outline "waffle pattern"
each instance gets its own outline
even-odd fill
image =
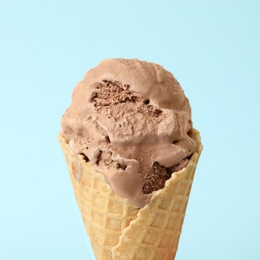
[[[196,166],[198,160],[199,154],[195,153],[186,168],[178,172],[173,174],[172,178],[167,181],[164,189],[158,191],[153,197],[149,204],[148,204],[138,212],[137,216],[124,231],[117,246],[112,249],[114,259],[144,259],[173,260],[176,254],[185,214],[194,175]],[[124,252],[128,252],[126,258]]]
[[[139,210],[114,193],[106,182],[103,176],[95,171],[90,164],[85,162],[82,156],[75,156],[67,144],[64,138],[59,134],[59,140],[67,162],[76,199],[81,212],[85,227],[89,235],[94,253],[97,259],[107,260],[112,259],[112,255],[111,248],[118,244],[119,238],[122,234],[123,231],[136,216]]]
[[[197,153],[194,153],[187,166],[187,167],[176,173],[173,173],[171,178],[165,182],[165,188],[160,190],[155,193],[150,203],[143,208],[137,209],[112,191],[102,175],[96,172],[92,167],[90,163],[86,163],[82,157],[74,155],[63,137],[59,134],[59,140],[67,162],[78,205],[81,211],[85,227],[89,235],[94,253],[97,259],[101,260],[118,259],[130,260],[135,259],[155,260],[174,259],[176,254],[180,235],[191,188],[195,170],[202,148],[201,144]],[[201,141],[197,130],[195,133],[199,142]]]

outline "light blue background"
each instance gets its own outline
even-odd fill
[[[56,1],[10,0],[0,2],[0,129],[1,143],[0,156],[1,160],[0,177],[0,260],[79,260],[94,259],[74,196],[64,159],[56,137],[60,129],[59,120],[70,103],[70,96],[75,85],[89,69],[97,65],[100,60],[111,57],[137,58],[158,63],[173,73],[181,84],[192,105],[194,126],[200,130],[204,146],[204,150],[197,170],[176,260],[253,260],[260,259],[260,201],[259,153],[260,143],[259,131],[260,57],[260,2],[256,0],[187,1],[99,1]]]

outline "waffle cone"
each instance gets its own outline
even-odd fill
[[[69,147],[65,139],[60,135],[58,136],[69,170],[72,183],[78,206],[81,212],[85,227],[89,236],[95,256],[98,260],[121,259],[143,259],[148,260],[153,259],[164,260],[168,259],[173,260],[176,254],[192,183],[195,171],[200,154],[202,150],[199,133],[194,130],[195,137],[199,143],[198,150],[193,154],[186,167],[180,171],[173,173],[170,179],[166,181],[164,188],[155,192],[150,202],[144,207],[140,209],[129,203],[126,199],[122,198],[112,191],[102,175],[94,170],[90,162],[86,162],[82,156],[78,155],[76,156]]]

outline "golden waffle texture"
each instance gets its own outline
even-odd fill
[[[137,208],[113,192],[101,174],[95,171],[90,162],[86,162],[82,156],[74,154],[64,138],[59,134],[59,139],[69,170],[72,183],[78,206],[81,212],[85,227],[89,236],[95,256],[99,260],[119,259],[126,260],[141,259],[150,260],[173,260],[176,254],[190,192],[195,171],[200,154],[202,150],[199,133],[194,130],[199,144],[198,150],[193,155],[186,167],[180,171],[173,173],[171,178],[166,181],[164,188],[154,193],[150,202],[144,207],[140,209]]]

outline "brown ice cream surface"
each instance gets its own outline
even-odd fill
[[[171,177],[172,172],[180,170],[186,165],[191,154],[196,150],[197,144],[192,137],[192,131],[191,110],[188,99],[186,98],[182,89],[172,74],[159,65],[133,59],[109,59],[103,61],[95,68],[87,72],[83,80],[78,83],[72,95],[72,103],[65,113],[61,121],[63,135],[75,154],[83,154],[86,160],[90,162],[97,171],[104,175],[105,179],[114,191],[138,207],[142,207],[149,202],[154,192],[164,187],[165,181]]]

